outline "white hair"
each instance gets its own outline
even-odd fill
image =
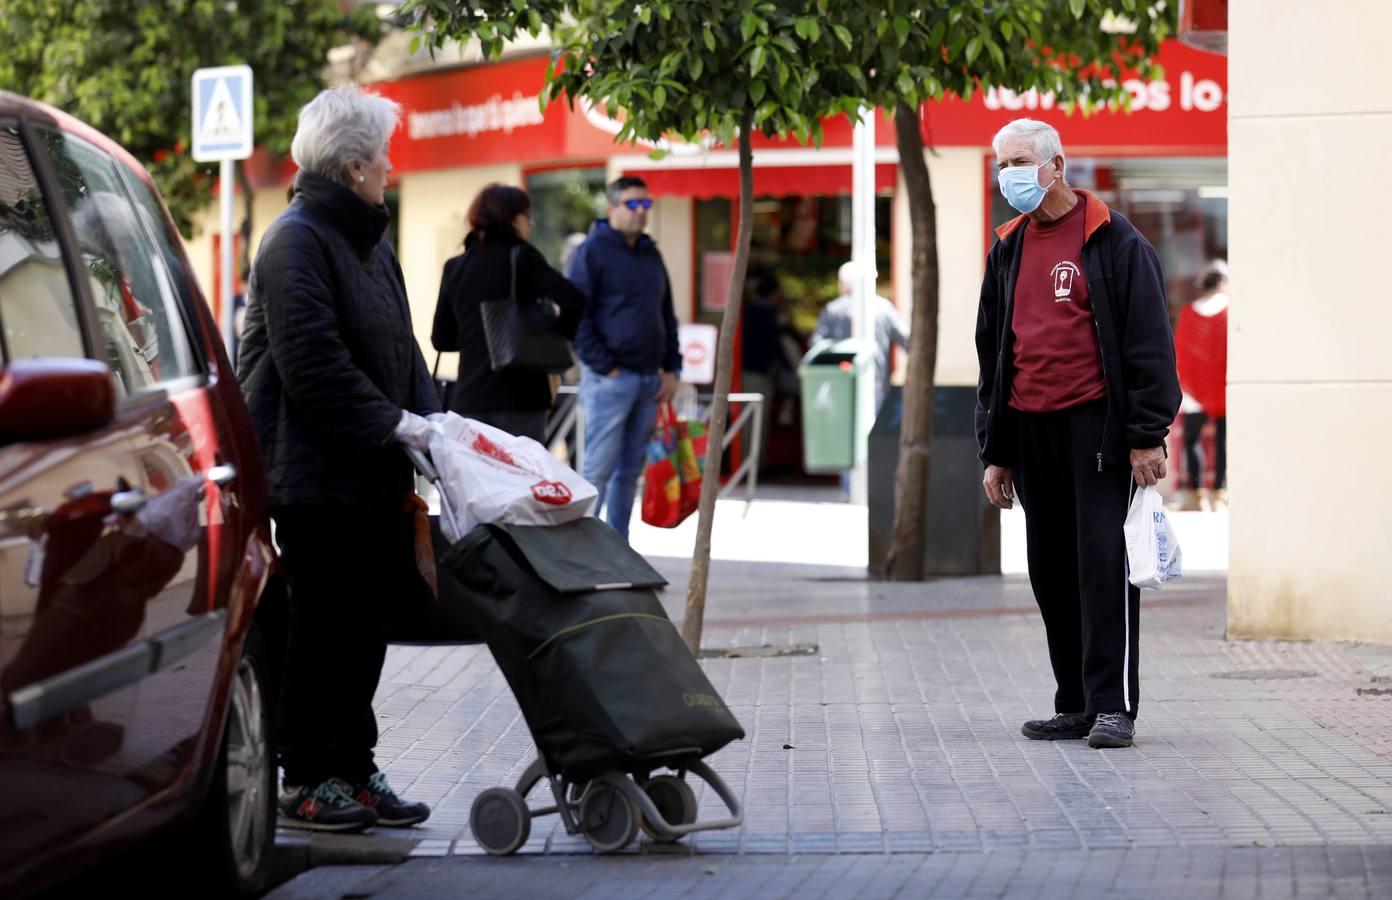
[[[385,150],[399,121],[400,104],[350,84],[324,90],[300,110],[296,133],[291,146],[291,156],[300,169],[345,184],[350,183],[347,167],[350,162],[369,163]]]
[[[840,266],[838,273],[838,281],[845,289],[849,289],[853,288],[860,276],[860,268],[856,262],[852,261],[848,261]]]
[[[1038,157],[1036,161],[1042,163],[1063,154],[1060,137],[1055,128],[1044,122],[1027,118],[1019,118],[1008,123],[997,132],[992,140],[993,151],[999,156],[1003,144],[1014,139],[1025,138],[1030,140]]]

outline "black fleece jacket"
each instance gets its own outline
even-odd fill
[[[272,508],[303,504],[383,508],[403,502],[412,485],[412,466],[391,437],[404,409],[421,414],[440,411],[432,381],[414,337],[401,269],[383,234],[390,217],[384,207],[374,207],[336,182],[302,172],[295,178],[293,203],[268,228],[253,264],[246,321],[238,362],[238,376],[266,464]]]
[[[1085,203],[1083,261],[1099,343],[1106,391],[1107,419],[1101,445],[1095,451],[1099,472],[1104,463],[1129,468],[1129,450],[1162,446],[1179,409],[1181,397],[1163,279],[1155,250],[1132,224],[1087,191],[1075,191]],[[984,465],[1013,466],[1017,447],[1019,412],[1008,406],[1013,365],[1014,332],[1011,326],[1015,285],[1020,265],[1026,218],[1022,215],[996,230],[1000,239],[989,253],[980,299],[975,341],[980,365],[975,422],[980,458]]]
[[[546,411],[553,405],[546,372],[492,372],[481,316],[482,302],[506,299],[513,288],[512,251],[517,248],[515,291],[518,303],[528,303],[540,297],[553,301],[560,308],[559,331],[573,340],[586,299],[560,272],[552,268],[538,249],[512,235],[471,235],[465,253],[446,262],[430,340],[436,350],[460,352],[457,386],[451,393],[452,410],[464,415],[500,411]]]

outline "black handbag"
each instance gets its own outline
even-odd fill
[[[550,300],[541,297],[520,303],[516,294],[516,267],[520,246],[514,246],[510,253],[511,272],[509,298],[481,302],[479,307],[491,368],[495,372],[510,372],[514,371],[560,373],[568,370],[576,363],[569,342],[561,332],[558,313]]]
[[[449,411],[454,391],[458,386],[457,380],[442,378],[438,374],[442,353],[437,351],[437,356],[432,371],[432,379],[440,405],[442,410]]]

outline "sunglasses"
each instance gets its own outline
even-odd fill
[[[650,198],[642,198],[640,199],[630,199],[623,201],[623,205],[628,209],[632,211],[636,211],[640,209],[645,210],[649,210],[653,205],[653,200]]]

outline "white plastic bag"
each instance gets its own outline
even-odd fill
[[[1124,525],[1130,583],[1141,588],[1161,588],[1166,582],[1182,575],[1181,547],[1167,517],[1162,497],[1155,487],[1148,486],[1135,490]]]
[[[451,413],[431,418],[434,428],[429,441],[430,454],[458,524],[442,513],[441,528],[448,540],[457,541],[480,524],[501,523],[536,525],[555,525],[581,518],[589,511],[597,496],[596,488],[554,457],[539,443],[529,438],[516,436],[483,423]]]

